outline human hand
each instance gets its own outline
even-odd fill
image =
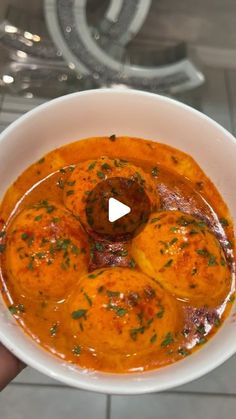
[[[5,386],[17,375],[25,368],[25,364],[24,364],[19,360],[0,343],[0,391],[2,391]]]

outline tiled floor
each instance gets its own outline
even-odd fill
[[[236,405],[236,355],[223,365],[204,377],[198,380],[168,392],[150,395],[125,397],[100,395],[68,388],[53,380],[29,368],[23,371],[0,395],[0,419],[76,419],[116,419],[120,418],[129,419],[200,419],[204,418],[213,419],[229,419],[235,415]],[[216,120],[231,132],[236,133],[236,71],[212,68],[203,68],[207,83],[199,90],[181,95],[179,99],[199,109]],[[0,131],[24,112],[25,112],[44,101],[39,99],[22,99],[7,95],[0,98]]]

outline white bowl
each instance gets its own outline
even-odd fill
[[[133,90],[111,90],[106,89],[77,93],[62,97],[42,105],[20,118],[4,131],[0,137],[0,196],[2,196],[8,187],[25,168],[51,150],[62,145],[85,137],[109,135],[112,133],[156,140],[171,145],[192,155],[219,190],[229,207],[234,220],[236,223],[236,203],[235,196],[236,174],[235,166],[236,156],[236,140],[224,129],[211,119],[185,105],[161,96]],[[215,368],[236,352],[236,307],[233,308],[231,314],[217,333],[203,348],[187,358],[172,365],[150,372],[121,375],[86,371],[72,366],[54,357],[42,349],[28,337],[16,323],[0,298],[0,339],[5,346],[27,364],[57,380],[82,389],[114,394],[135,394],[165,390],[186,383],[199,377]]]

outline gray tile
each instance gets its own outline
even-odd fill
[[[118,419],[122,418],[129,419],[202,419],[204,418],[211,419],[229,419],[235,416],[236,402],[236,398],[223,397],[207,396],[188,395],[160,393],[160,394],[137,396],[122,397],[118,396],[113,396],[111,400],[111,419]]]
[[[229,97],[230,107],[230,112],[233,129],[233,134],[236,135],[236,70],[228,70],[230,71],[226,71],[226,85]]]
[[[229,131],[232,131],[232,127],[230,113],[230,107],[228,93],[226,87],[225,70],[221,69],[205,67],[203,70],[204,76],[206,77],[206,81],[204,85],[201,90],[201,111],[207,115],[215,120]]]
[[[173,389],[176,391],[208,393],[213,393],[236,394],[236,382],[235,378],[236,374],[236,354],[227,361],[219,367],[214,370],[210,373],[199,379],[180,387]]]
[[[0,134],[6,127],[6,125],[0,125]]]
[[[26,384],[38,384],[43,385],[41,384],[48,385],[61,385],[61,383],[41,373],[30,367],[27,367],[15,378],[13,382],[15,383]]]
[[[26,98],[17,96],[9,95],[5,95],[3,100],[2,107],[2,111],[8,112],[23,113],[24,113],[45,102],[45,99],[35,98]]]
[[[101,395],[67,388],[24,386],[16,386],[10,385],[0,394],[0,415],[1,419],[43,419],[41,418],[50,419],[105,419],[106,411],[106,403],[107,399],[105,395]]]
[[[8,112],[0,111],[0,125],[8,125],[13,122],[17,119],[23,114],[19,112],[18,113]]]

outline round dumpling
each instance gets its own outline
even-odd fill
[[[23,211],[13,220],[7,234],[6,263],[9,280],[18,291],[22,295],[32,298],[38,298],[60,300],[66,297],[81,275],[87,271],[88,253],[88,245],[85,233],[77,220],[67,211],[47,201],[42,201]]]
[[[80,346],[85,349],[108,356],[114,353],[125,355],[140,354],[162,348],[167,338],[172,343],[179,320],[176,303],[172,296],[166,292],[157,284],[144,274],[127,268],[108,268],[104,270],[98,270],[84,276],[68,300],[69,320],[68,324],[72,334],[77,340]]]
[[[169,291],[174,295],[182,299],[189,300],[198,305],[202,305],[214,306],[220,304],[227,295],[230,289],[231,281],[231,275],[225,259],[225,257],[220,245],[214,234],[210,232],[205,223],[191,216],[184,214],[179,211],[164,211],[153,214],[145,228],[132,242],[132,254],[142,271],[159,281],[165,289]]]
[[[150,201],[152,210],[158,209],[159,199],[154,179],[140,168],[124,160],[114,159],[110,159],[106,157],[102,157],[99,159],[86,161],[78,164],[65,184],[64,193],[64,201],[66,206],[74,215],[78,216],[84,225],[87,225],[86,214],[86,205],[89,193],[96,187],[96,185],[100,182],[110,178],[124,177],[138,182],[145,191]]]

